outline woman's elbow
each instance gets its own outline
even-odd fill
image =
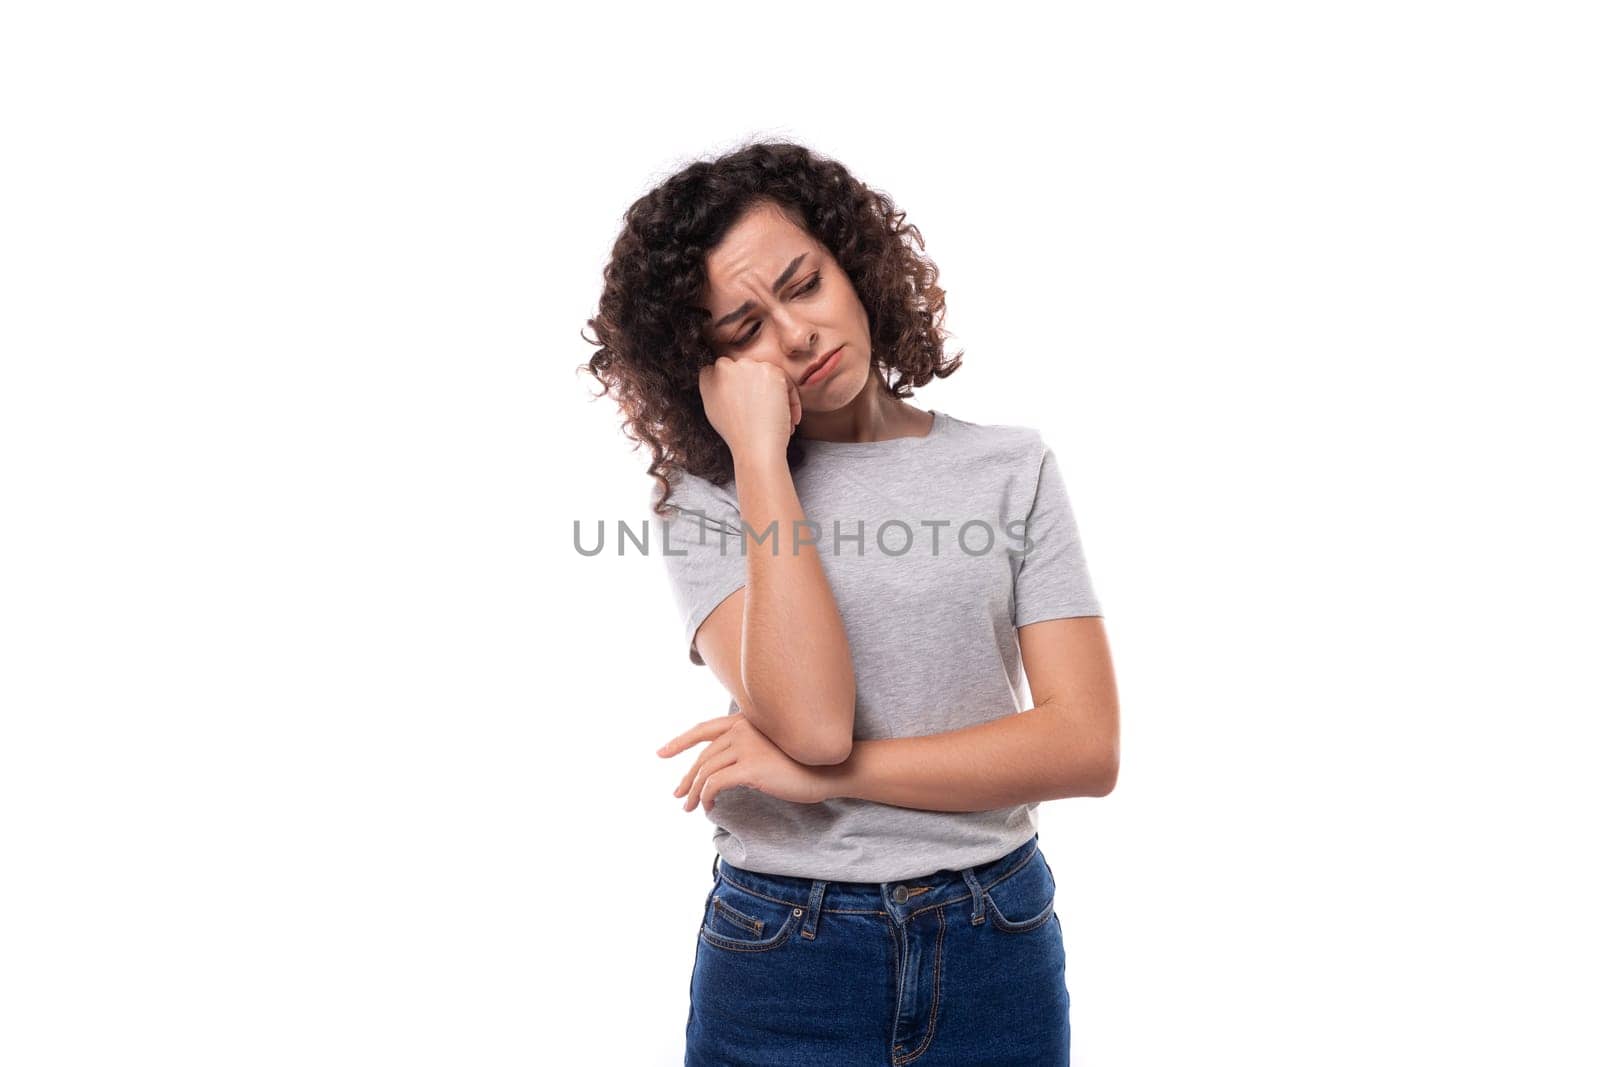
[[[840,695],[835,706],[838,710],[826,718],[825,724],[813,730],[813,745],[808,763],[816,766],[835,765],[845,762],[851,755],[853,748],[855,721],[856,695],[853,676],[849,679],[845,694]]]
[[[848,759],[853,749],[853,716],[848,719],[835,718],[829,726],[810,721],[796,708],[772,708],[768,705],[760,705],[762,710],[754,713],[745,708],[747,717],[766,737],[788,757],[798,763],[810,766],[826,766],[839,764]]]
[[[812,766],[836,765],[848,759],[853,749],[856,696],[853,675],[846,680],[842,691],[831,696],[812,690],[799,700],[792,691],[785,699],[763,699],[757,695],[761,687],[748,688],[756,705],[763,710],[757,717],[774,728],[768,732],[769,738],[791,758],[800,763]],[[818,714],[818,708],[832,709],[828,714]]]
[[[853,720],[842,720],[835,718],[827,725],[812,723],[791,732],[782,740],[772,739],[789,757],[802,764],[810,766],[828,766],[840,764],[850,757],[853,747]],[[794,722],[796,718],[790,717],[785,721]]]
[[[800,747],[800,752],[789,751],[788,754],[798,762],[809,766],[830,766],[845,762],[851,755],[853,748],[853,738],[848,735],[808,739],[808,743]]]
[[[1116,746],[1112,746],[1100,762],[1096,788],[1093,795],[1100,797],[1108,796],[1114,789],[1117,782],[1120,766],[1120,757]]]

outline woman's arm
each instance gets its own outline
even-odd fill
[[[759,448],[733,450],[741,521],[746,525],[747,585],[720,604],[701,626],[694,641],[702,657],[734,695],[745,717],[791,758],[808,765],[836,765],[851,753],[856,697],[853,663],[843,624],[809,529],[799,523],[805,518],[784,453]]]
[[[814,545],[796,546],[795,525],[805,519],[787,462],[788,442],[803,414],[797,385],[783,368],[767,361],[723,356],[700,370],[699,385],[708,420],[727,443],[733,460],[740,520],[744,525],[746,585],[715,608],[694,637],[696,648],[735,697],[744,718],[796,762],[811,765],[835,765],[851,753],[856,695],[852,658],[838,610]]]
[[[818,771],[828,782],[827,795],[858,798],[907,807],[943,811],[975,811],[1072,796],[1104,796],[1114,788],[1119,770],[1119,711],[1114,676],[1102,618],[1086,617],[1038,622],[1019,628],[1018,635],[1026,675],[1037,706],[983,724],[938,734],[883,740],[857,740],[847,761]]]
[[[1071,796],[1104,796],[1114,789],[1119,767],[1118,702],[1101,618],[1077,617],[1032,623],[1018,629],[1020,648],[1038,707],[979,725],[939,734],[897,739],[857,741],[849,758],[835,766],[803,766],[782,751],[741,713],[701,722],[659,748],[658,755],[668,758],[696,744],[709,741],[672,795],[687,796],[685,811],[702,804],[710,810],[720,790],[743,785],[795,803],[815,803],[836,797],[853,797],[912,808],[946,811],[984,810]]]

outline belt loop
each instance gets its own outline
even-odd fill
[[[714,851],[711,869],[714,882],[720,877],[718,867],[720,856],[719,852]]]
[[[985,921],[983,891],[973,867],[969,867],[960,871],[968,886],[974,903],[971,921],[971,925],[979,925]]]
[[[806,916],[806,920],[801,932],[803,938],[814,940],[823,894],[827,883],[823,880],[813,880]]]

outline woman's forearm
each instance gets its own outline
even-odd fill
[[[742,681],[754,707],[741,710],[771,740],[798,761],[814,765],[838,763],[851,752],[856,694],[852,657],[843,624],[814,543],[816,531],[804,525],[805,517],[784,454],[734,457],[741,520],[745,523],[746,579],[741,659]]]
[[[1118,758],[1115,743],[1089,728],[1066,707],[1040,706],[971,727],[932,735],[876,740],[857,740],[848,759],[837,766],[816,769],[830,781],[830,795],[858,798],[905,807],[941,811],[978,811],[1065,797],[1107,795],[1116,783]]]

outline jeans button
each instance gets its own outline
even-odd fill
[[[905,904],[909,897],[909,892],[905,886],[901,885],[895,887],[892,894],[892,898],[896,904]]]

